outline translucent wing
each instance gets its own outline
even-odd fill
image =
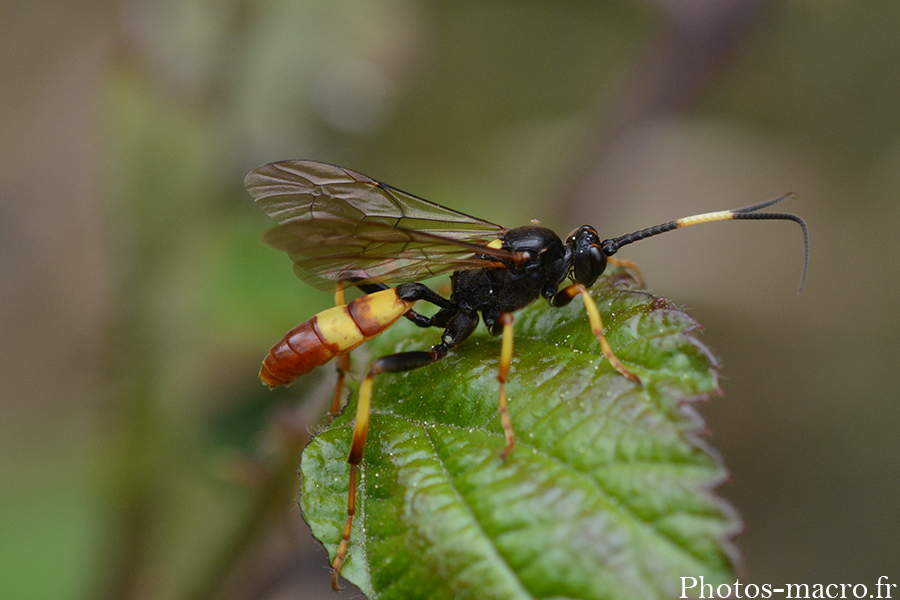
[[[244,184],[257,204],[279,224],[263,236],[267,243],[288,253],[300,278],[321,289],[332,290],[349,281],[395,283],[414,281],[458,269],[497,265],[500,259],[511,259],[510,253],[485,246],[507,231],[504,227],[463,214],[406,193],[348,169],[311,161],[285,161],[266,165],[250,172]]]

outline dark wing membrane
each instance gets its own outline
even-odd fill
[[[476,257],[476,253],[489,252],[507,257],[508,253],[419,231],[400,229],[377,222],[361,222],[328,218],[312,220],[298,221],[273,228],[264,235],[264,241],[276,248],[287,252],[294,263],[294,269],[298,276],[317,288],[333,291],[343,282],[364,283],[399,283],[415,281],[459,269],[500,265],[500,263]]]
[[[290,255],[300,278],[321,289],[333,290],[345,281],[397,283],[412,281],[458,269],[498,264],[475,255],[488,254],[497,258],[510,258],[510,253],[484,246],[509,230],[501,226],[460,213],[398,190],[351,170],[312,161],[284,161],[263,166],[249,173],[244,183],[257,204],[279,224],[263,236],[266,242]]]

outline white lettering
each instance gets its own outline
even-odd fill
[[[687,598],[686,591],[697,586],[697,582],[696,578],[692,577],[681,577],[682,583],[682,595],[679,597],[683,599]],[[688,579],[691,581],[690,585],[686,585]]]

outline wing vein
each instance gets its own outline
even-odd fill
[[[313,161],[282,161],[254,169],[244,181],[255,202],[279,224],[263,236],[266,242],[289,255],[300,278],[321,289],[334,290],[348,281],[362,282],[402,283],[461,269],[498,266],[512,257],[509,252],[485,246],[509,230],[498,225],[446,208],[377,181],[351,170]]]

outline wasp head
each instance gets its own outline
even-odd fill
[[[585,225],[572,232],[566,240],[566,246],[571,250],[571,271],[568,276],[575,282],[590,287],[605,270],[607,263],[607,255],[601,247],[598,232],[592,227]]]

